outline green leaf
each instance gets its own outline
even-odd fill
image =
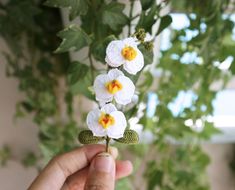
[[[7,162],[10,158],[11,156],[11,152],[10,148],[6,145],[4,145],[0,150],[0,166],[5,166]]]
[[[20,106],[21,104],[22,108],[25,108],[23,109],[29,113],[33,111],[34,109],[33,104],[32,106],[31,102],[23,101],[21,103],[20,101]]]
[[[99,43],[100,42],[94,43],[94,44],[92,48],[92,53],[95,59],[96,59],[104,63],[105,58],[106,54],[106,48],[109,43],[114,40],[116,40],[116,37],[113,35],[109,35],[111,36],[106,37],[103,41]]]
[[[37,64],[37,69],[43,74],[52,72],[53,66],[49,60],[45,58],[41,58],[39,62]]]
[[[152,84],[154,79],[153,75],[148,71],[143,73],[144,75],[144,79],[142,79],[143,82],[137,86],[139,87],[137,88],[141,88],[142,91],[146,90],[151,87]]]
[[[70,0],[46,0],[44,3],[45,6],[53,7],[57,7],[62,8],[71,6],[70,5]]]
[[[85,15],[87,12],[88,8],[88,4],[87,0],[47,0],[44,4],[44,5],[52,7],[57,7],[62,8],[66,7],[69,8],[70,13],[69,16],[70,20],[72,20],[76,18],[77,16],[81,15]]]
[[[155,34],[158,35],[159,34],[172,23],[172,19],[170,15],[166,15],[162,17],[160,21],[160,26],[159,24],[158,32]]]
[[[146,50],[146,49],[142,44],[141,46],[140,44],[139,49],[142,53],[144,57],[144,62],[145,66],[153,63],[153,51],[150,51]]]
[[[230,69],[233,75],[235,75],[235,60],[233,60],[231,64]]]
[[[37,156],[32,152],[28,152],[25,156],[22,161],[22,164],[26,167],[30,167],[35,166],[38,160]]]
[[[128,18],[123,12],[125,6],[124,5],[124,4],[119,3],[115,2],[111,2],[104,7],[102,11],[102,20],[103,24],[107,25],[113,30],[117,30],[122,29],[122,27],[128,23]]]
[[[93,82],[94,82],[90,74],[90,72],[88,75],[87,73],[83,79],[78,81],[74,84],[69,86],[70,90],[70,91],[72,94],[73,95],[81,94],[90,99],[91,100],[95,100],[95,97],[90,90],[90,85],[91,87]]]
[[[83,79],[89,70],[89,67],[86,65],[78,61],[73,61],[75,62],[72,62],[68,70],[68,80],[70,85],[72,85],[79,81],[79,80]]]
[[[148,12],[146,11],[142,11],[142,13],[141,13],[139,21],[136,27],[136,31],[137,30],[141,28],[144,28],[146,32],[152,33],[152,26],[156,23],[157,19],[156,16],[159,12],[159,6],[155,5],[154,4]]]
[[[26,34],[24,33],[26,32],[30,32],[30,34],[34,34],[41,31],[41,29],[36,21],[35,17],[39,16],[41,10],[40,10],[39,6],[35,6],[35,2],[30,0],[15,1],[11,0],[1,4],[2,5],[0,9],[0,34],[6,42],[10,49],[13,53],[14,54],[22,55],[24,47],[25,47],[22,43],[21,36]],[[30,35],[31,38],[34,35]]]
[[[153,4],[154,3],[157,1],[153,0],[140,0],[142,8],[144,11],[150,8]]]
[[[115,188],[115,190],[132,190],[133,188],[132,189],[132,184],[130,180],[128,178],[124,178],[122,179],[117,181]]]
[[[218,128],[214,127],[213,123],[206,122],[204,128],[203,127],[203,131],[200,132],[199,136],[202,138],[206,139],[206,140],[211,138],[213,134],[214,135],[217,134],[221,134],[221,132]]]
[[[139,137],[136,131],[132,130],[126,130],[124,133],[123,137],[118,139],[113,139],[116,141],[120,143],[129,144],[137,144],[139,141]]]
[[[148,180],[148,189],[150,190],[154,190],[157,185],[160,186],[162,185],[163,178],[164,174],[163,171],[159,170],[155,170],[152,174],[150,178]]]
[[[59,153],[60,149],[60,143],[58,143],[58,139],[54,141],[53,140],[49,141],[51,140],[43,140],[45,141],[40,140],[39,147],[39,148],[44,159],[46,163],[55,155]]]
[[[81,131],[78,136],[78,139],[81,144],[95,144],[101,141],[105,140],[105,137],[99,137],[93,136],[93,135],[92,131],[88,130],[83,130],[85,131]]]
[[[156,186],[161,187],[163,182],[164,175],[164,171],[160,170],[159,168],[160,168],[156,163],[155,161],[150,161],[149,163],[148,161],[147,168],[145,175],[145,176],[147,180],[147,184],[148,188],[146,189],[150,190],[154,190]]]
[[[91,39],[81,28],[76,25],[70,25],[70,26],[63,30],[58,33],[58,36],[63,40],[60,45],[55,51],[55,53],[60,53],[70,51],[70,50],[77,51],[91,43]]]

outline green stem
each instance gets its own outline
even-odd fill
[[[129,17],[130,20],[129,21],[128,34],[129,37],[131,34],[131,24],[132,18],[133,14],[132,16],[134,4],[134,0],[131,0],[130,8]]]
[[[88,55],[91,69],[90,68],[91,72],[91,80],[93,84],[94,78],[94,68],[95,70],[94,66],[91,53],[91,52],[90,48],[89,51]]]
[[[111,137],[110,139],[107,135],[106,140],[106,145],[105,152],[109,153],[109,143],[111,139]]]
[[[140,17],[141,14],[136,14],[138,15],[132,16],[131,21],[135,20],[136,18]]]

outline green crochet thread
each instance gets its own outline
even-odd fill
[[[123,137],[118,139],[112,139],[120,143],[129,144],[137,144],[139,141],[139,137],[136,131],[132,130],[126,130],[124,133]]]
[[[88,130],[83,130],[85,131],[81,131],[78,136],[78,139],[81,144],[95,144],[101,141],[105,140],[105,138],[103,137],[99,137],[93,136],[93,135],[92,131]]]

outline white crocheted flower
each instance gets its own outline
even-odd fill
[[[123,65],[123,67],[127,72],[131,74],[135,74],[143,68],[144,64],[144,60],[143,56],[141,52],[137,47],[137,43],[136,43],[134,38],[127,38],[123,40],[119,40],[111,41],[107,47],[106,52],[106,56],[105,61],[112,67],[118,67],[122,65]]]
[[[121,72],[120,70],[116,69],[112,69],[106,74],[102,74],[97,76],[94,82],[94,89],[97,101],[103,102],[108,103],[106,102],[111,102],[114,98],[117,103],[120,104],[125,105],[131,102],[133,95],[134,95],[135,87],[132,81]]]
[[[118,111],[114,105],[110,103],[111,104],[107,104],[100,109],[95,109],[89,112],[87,116],[87,123],[88,127],[92,132],[94,136],[102,137],[107,136],[111,138],[115,138],[115,139],[123,137],[124,132],[127,125],[126,119],[124,115],[121,111]]]

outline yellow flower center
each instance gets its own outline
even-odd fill
[[[137,52],[134,48],[130,46],[127,46],[123,48],[121,53],[124,58],[129,61],[132,61],[137,56]]]
[[[106,129],[110,126],[114,124],[115,122],[114,117],[113,117],[109,114],[104,113],[102,112],[101,116],[100,116],[98,121],[100,125],[102,125],[103,128]]]
[[[106,87],[109,92],[109,93],[114,94],[119,91],[123,88],[122,84],[117,80],[113,80],[113,81],[107,83],[106,86]]]

